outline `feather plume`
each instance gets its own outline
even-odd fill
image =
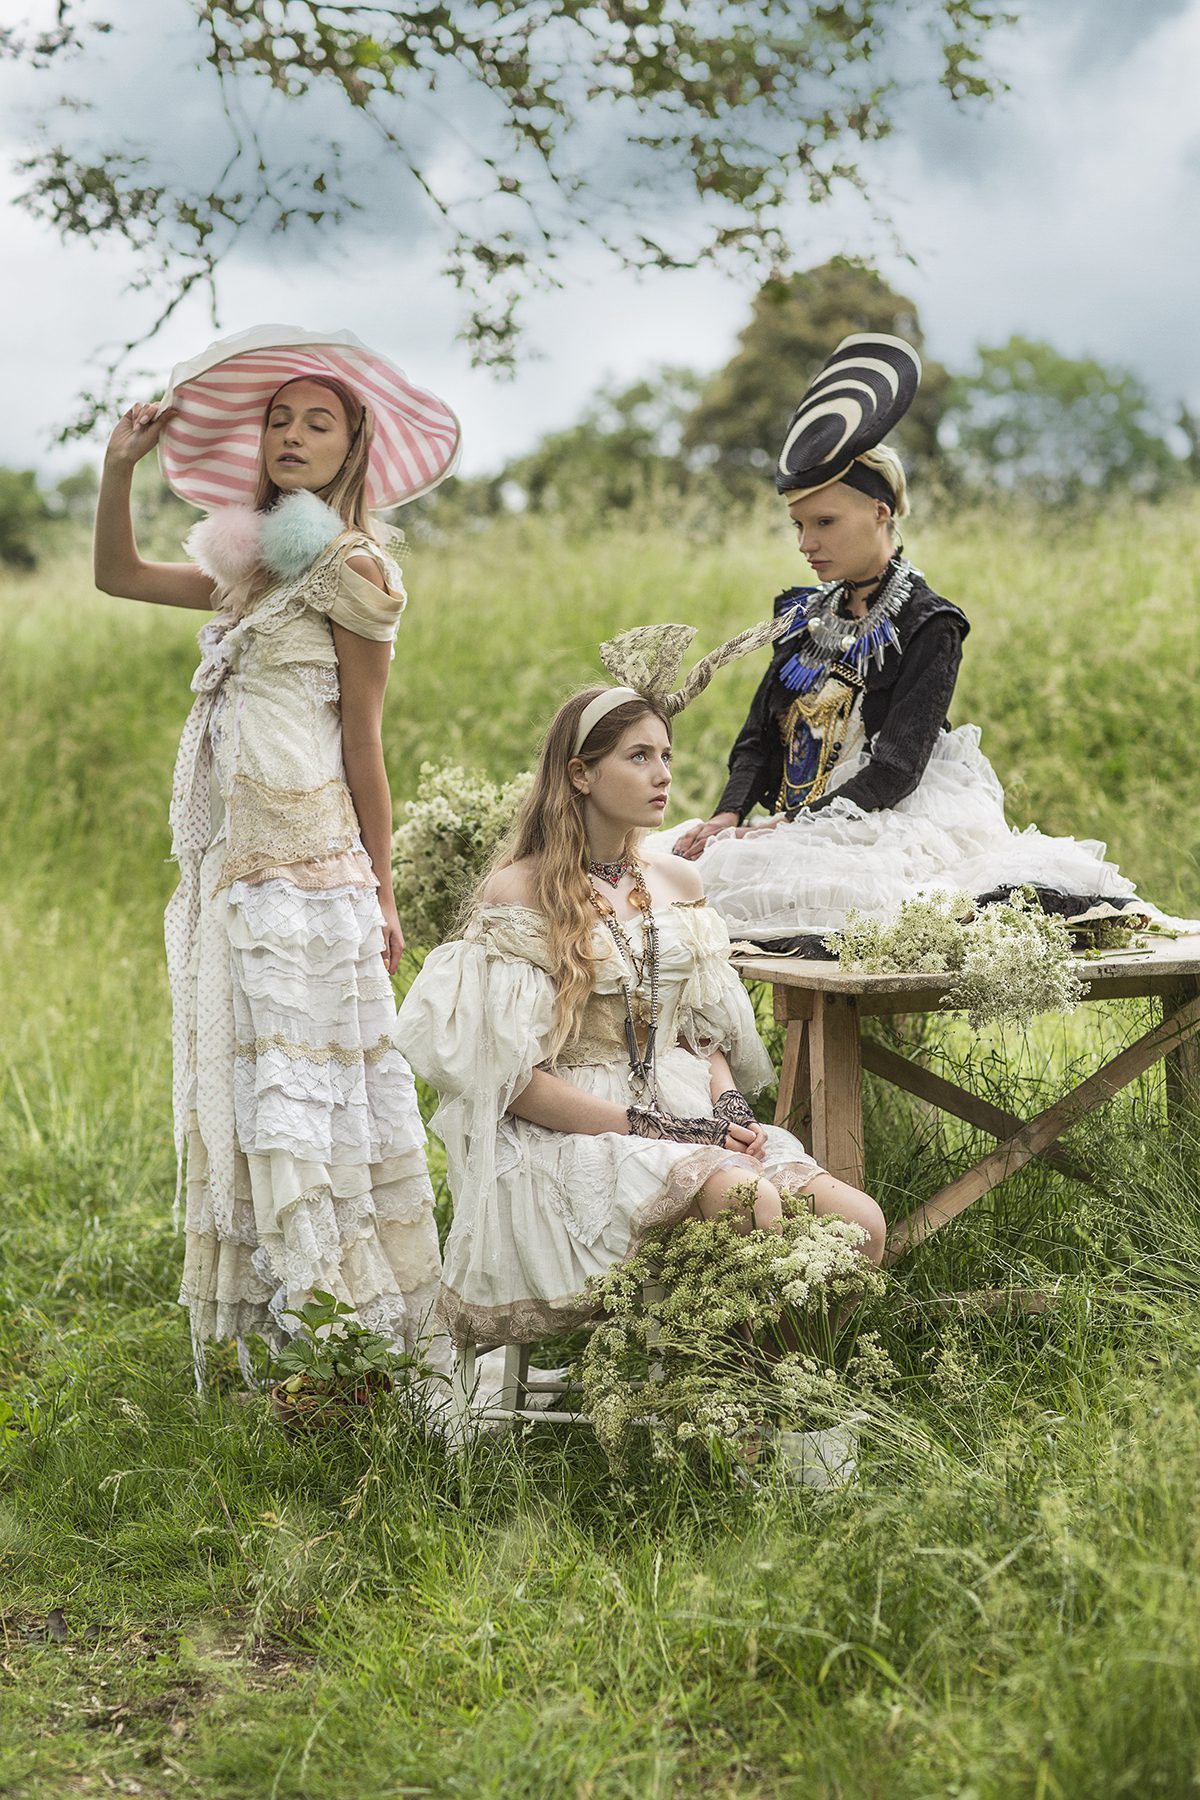
[[[309,490],[299,490],[280,499],[262,518],[260,557],[264,565],[284,579],[299,577],[333,540],[344,534],[347,528],[341,517]]]
[[[235,589],[247,580],[259,563],[262,516],[252,506],[230,505],[217,509],[191,527],[183,543],[184,552],[203,572],[227,591]]]

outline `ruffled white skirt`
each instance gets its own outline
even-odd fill
[[[724,1149],[607,1133],[588,1135],[548,1130],[505,1113],[499,1122],[494,1196],[468,1229],[457,1216],[446,1246],[442,1314],[457,1343],[528,1342],[576,1325],[593,1311],[585,1283],[635,1254],[647,1239],[686,1215],[708,1177],[729,1166],[799,1192],[819,1167],[791,1133],[770,1125],[765,1163]],[[678,1046],[658,1056],[659,1097],[665,1108],[680,1118],[711,1115],[708,1061]],[[628,1067],[616,1063],[576,1065],[562,1071],[576,1087],[625,1106],[631,1102]]]
[[[192,966],[193,1075],[188,1108],[185,1263],[180,1298],[189,1309],[195,1343],[290,1327],[282,1315],[322,1288],[354,1307],[362,1322],[404,1348],[446,1363],[446,1345],[428,1344],[441,1269],[423,1132],[412,1073],[393,1041],[396,1008],[382,960],[382,915],[372,885],[311,892],[283,879],[241,882],[212,895],[224,846],[216,845],[201,868],[203,901]]]
[[[978,896],[1028,883],[1072,895],[1117,900],[1132,897],[1135,887],[1107,857],[1104,843],[1049,836],[1032,827],[1016,832],[1005,823],[1003,788],[980,748],[978,727],[965,725],[941,736],[917,789],[893,808],[867,813],[845,800],[739,838],[731,830],[709,841],[698,863],[709,901],[726,921],[732,937],[764,942],[774,937],[823,936],[842,930],[852,909],[869,919],[887,922],[906,898],[937,890]],[[839,769],[836,786],[849,779],[863,763],[860,755]],[[650,840],[665,847],[686,828],[686,824]]]

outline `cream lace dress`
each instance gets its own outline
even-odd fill
[[[398,571],[369,540],[348,534],[325,549],[300,579],[281,583],[242,617],[218,616],[199,633],[202,659],[192,685],[197,698],[184,730],[175,771],[170,821],[181,880],[165,914],[173,1019],[176,1149],[186,1160],[186,1248],[180,1300],[189,1310],[200,1378],[204,1341],[288,1330],[280,1313],[323,1288],[354,1306],[363,1322],[411,1349],[429,1329],[441,1266],[414,1081],[394,1038],[395,1006],[382,958],[382,913],[343,770],[337,662],[330,621],[376,641],[393,639],[405,600]],[[348,555],[365,549],[379,560],[390,589],[386,594],[345,566]]]
[[[399,1037],[416,1071],[436,1088],[441,1100],[431,1128],[445,1141],[455,1220],[446,1246],[441,1305],[443,1319],[458,1344],[536,1340],[588,1317],[585,1282],[636,1252],[648,1237],[683,1217],[706,1178],[722,1167],[741,1167],[801,1190],[818,1167],[793,1135],[769,1126],[765,1167],[729,1150],[607,1133],[589,1136],[548,1130],[514,1117],[506,1109],[547,1055],[555,993],[542,915],[519,905],[482,907],[463,938],[432,951],[399,1010]],[[720,917],[703,904],[670,906],[656,915],[660,940],[659,1092],[663,1105],[678,1116],[711,1115],[709,1053],[723,1049],[742,1092],[759,1090],[773,1075],[745,990],[729,963],[730,941]],[[578,1040],[559,1056],[554,1071],[585,1091],[625,1105],[631,1103],[619,961],[608,933],[597,924],[598,973]],[[641,920],[623,925],[636,947]]]

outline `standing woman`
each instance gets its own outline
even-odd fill
[[[699,874],[685,862],[638,846],[662,818],[671,782],[671,696],[624,687],[582,691],[564,704],[549,727],[530,794],[495,869],[475,897],[464,936],[431,952],[400,1009],[405,1052],[441,1097],[433,1128],[445,1141],[455,1214],[447,1248],[441,1311],[456,1343],[529,1342],[573,1326],[591,1313],[586,1281],[635,1254],[646,1240],[682,1218],[713,1215],[736,1204],[748,1184],[754,1200],[743,1221],[770,1229],[781,1217],[780,1188],[809,1194],[817,1212],[839,1214],[863,1227],[865,1254],[881,1260],[886,1227],[876,1202],[820,1169],[790,1132],[758,1123],[744,1096],[773,1076],[746,992],[730,964],[729,933],[704,900]]]
[[[181,1170],[186,1152],[186,1248],[180,1300],[189,1310],[199,1383],[206,1340],[236,1339],[244,1362],[246,1334],[286,1332],[282,1313],[323,1288],[354,1307],[361,1321],[411,1350],[428,1331],[440,1266],[430,1187],[412,1073],[396,1046],[390,980],[404,947],[390,879],[391,804],[379,735],[384,693],[405,596],[399,570],[377,540],[367,508],[391,506],[436,486],[457,461],[460,428],[447,407],[353,337],[266,326],[223,341],[176,371],[162,403],[131,408],[109,443],[96,518],[95,580],[103,592],[218,614],[198,633],[202,656],[175,769],[170,818],[180,880],[166,913],[166,937],[173,1012],[175,1137]],[[139,555],[130,519],[132,468],[157,443],[166,480],[180,497],[213,510],[188,536],[189,563],[150,564]]]

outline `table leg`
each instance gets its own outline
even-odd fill
[[[811,1078],[807,1020],[792,1020],[787,1023],[775,1112],[775,1124],[792,1132],[807,1144],[811,1135]]]
[[[813,1013],[808,1032],[812,1110],[812,1156],[830,1173],[860,1190],[864,1184],[862,1076],[859,1006],[854,996],[825,993],[815,994]]]
[[[1164,1059],[1167,1111],[1171,1122],[1195,1128],[1200,1127],[1200,1035],[1193,1035],[1178,1047],[1168,1052]],[[1163,1020],[1200,995],[1200,978],[1180,978],[1179,986],[1163,997]]]
[[[813,1008],[812,994],[777,987],[774,992],[774,1010],[776,1019],[786,1027],[774,1119],[775,1124],[792,1132],[808,1146],[811,1138],[811,1085],[808,1024]]]

